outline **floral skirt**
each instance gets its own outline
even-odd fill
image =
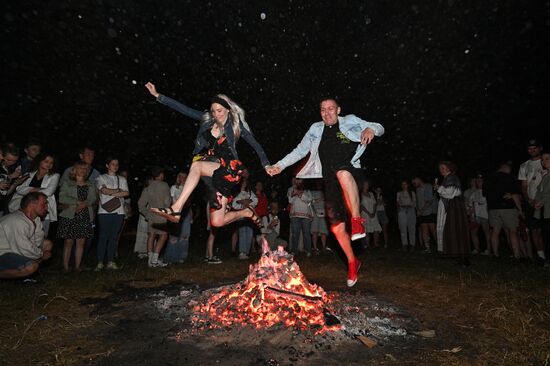
[[[207,161],[219,163],[220,167],[214,171],[212,177],[201,177],[210,190],[209,194],[210,208],[216,210],[221,209],[220,195],[226,197],[230,202],[235,194],[242,177],[244,167],[241,161],[236,159],[228,160],[214,155],[202,154],[194,156],[193,161]]]

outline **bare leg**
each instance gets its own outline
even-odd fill
[[[436,241],[437,243],[437,236],[436,225],[434,223],[430,223],[429,225],[428,223],[428,227],[431,234],[431,236],[435,243]]]
[[[490,255],[491,251],[491,239],[490,228],[488,222],[482,222],[481,225],[485,238],[487,246],[487,251]]]
[[[147,247],[147,251],[148,253],[152,253],[153,251],[156,235],[152,232],[148,232]]]
[[[237,249],[238,235],[238,229],[235,229],[233,233],[232,234],[231,240],[232,248],[232,252],[235,253],[236,253]]]
[[[351,246],[351,240],[349,235],[346,230],[345,223],[341,222],[331,226],[331,230],[334,234],[337,240],[345,254],[349,263],[354,262],[355,260],[355,256],[353,250]]]
[[[516,259],[520,258],[520,249],[517,232],[516,230],[509,230],[509,236],[510,244],[512,248],[513,254]]]
[[[74,241],[73,239],[65,239],[63,253],[63,266],[65,271],[69,271],[69,262]]]
[[[379,232],[375,232],[373,233],[374,239],[374,241],[375,247],[379,247]]]
[[[479,226],[475,228],[470,230],[471,237],[474,247],[474,248],[479,254],[480,250],[479,233]]]
[[[540,229],[535,229],[531,230],[531,237],[533,241],[533,243],[538,254],[544,254],[545,247],[544,242],[542,236],[542,230]],[[528,251],[532,253],[532,250],[530,246]]]
[[[325,248],[326,250],[326,246],[327,236],[326,234],[321,234],[321,242],[323,251]]]
[[[319,233],[315,232],[313,233],[312,234],[312,244],[313,250],[318,251],[317,244],[318,239],[319,235]]]
[[[211,226],[215,227],[219,227],[224,226],[237,220],[243,218],[250,218],[253,214],[251,210],[247,209],[236,211],[232,211],[226,212],[227,205],[228,199],[222,195],[221,202],[221,208],[212,212],[210,217],[211,221]]]
[[[80,270],[80,267],[82,260],[84,249],[84,247],[86,239],[82,238],[83,239],[76,239],[75,259],[75,270]]]
[[[500,228],[493,228],[493,231],[491,237],[491,243],[493,251],[493,255],[496,257],[499,257],[499,244]]]
[[[211,228],[207,241],[206,253],[206,257],[209,258],[213,257],[213,248],[216,236],[216,233],[217,229],[215,228]]]
[[[192,163],[187,179],[184,184],[183,189],[180,195],[177,200],[173,203],[171,207],[174,212],[180,212],[189,197],[198,184],[200,180],[201,176],[212,176],[214,171],[221,165],[213,162],[203,161],[197,161]]]
[[[360,217],[360,209],[359,194],[357,185],[355,180],[350,172],[345,170],[341,170],[336,173],[336,176],[342,189],[344,200],[349,211],[352,217]]]
[[[163,234],[158,234],[159,236],[154,249],[153,251],[154,253],[159,254],[162,250],[167,240],[168,236],[168,234],[166,233],[161,233]]]

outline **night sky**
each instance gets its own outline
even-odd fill
[[[1,142],[12,141],[22,145],[30,135],[41,139],[46,147],[59,155],[63,166],[75,160],[77,146],[90,142],[96,149],[98,167],[101,158],[114,153],[138,177],[156,163],[175,169],[189,164],[197,128],[195,122],[154,101],[143,86],[148,80],[156,84],[158,91],[200,109],[207,109],[210,96],[222,91],[245,108],[249,124],[273,163],[280,159],[298,143],[312,122],[319,121],[318,100],[324,96],[338,97],[344,114],[352,113],[383,124],[387,133],[368,148],[363,160],[367,174],[379,183],[398,185],[399,180],[417,173],[435,177],[440,158],[457,161],[463,178],[476,171],[490,172],[496,161],[509,158],[518,163],[526,159],[524,140],[536,136],[550,145],[548,115],[549,94],[550,2],[538,1],[242,1],[20,1],[7,0],[0,5],[2,29],[1,52],[2,91],[0,100]],[[240,157],[252,170],[260,168],[258,159],[245,142],[239,144]]]

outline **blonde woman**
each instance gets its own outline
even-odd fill
[[[93,236],[92,222],[94,213],[94,206],[97,200],[97,192],[94,184],[88,179],[89,171],[89,167],[85,162],[79,161],[74,164],[69,172],[69,178],[61,187],[59,195],[59,200],[62,210],[59,214],[59,224],[57,234],[58,237],[64,239],[63,264],[65,271],[69,272],[69,262],[72,249],[76,241],[75,260],[75,270],[79,271],[84,249],[85,240]]]
[[[244,167],[237,154],[236,144],[240,136],[253,147],[259,157],[264,168],[270,165],[264,150],[254,137],[245,119],[244,112],[242,108],[225,95],[219,94],[212,98],[209,111],[204,113],[189,107],[175,100],[158,93],[154,84],[147,83],[145,88],[160,102],[193,119],[202,121],[195,142],[194,154],[205,153],[200,155],[196,155],[190,169],[188,177],[177,200],[169,208],[151,208],[152,211],[172,222],[180,222],[182,209],[201,178],[206,177],[205,181],[210,189],[211,225],[215,227],[223,226],[241,218],[248,217],[259,226],[261,222],[253,208],[249,207],[236,211],[226,212],[227,206],[232,197],[232,190],[240,181],[244,171]]]

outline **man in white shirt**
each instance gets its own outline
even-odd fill
[[[48,212],[48,205],[47,196],[40,192],[31,192],[24,196],[21,201],[21,208],[18,210],[4,217],[0,221],[0,277],[5,279],[27,277],[37,270],[41,261],[51,258],[52,242],[44,239],[44,232],[41,221],[41,217],[44,217]]]
[[[525,217],[526,225],[530,230],[531,238],[539,256],[544,262],[546,259],[544,248],[544,244],[542,238],[541,226],[540,221],[534,217],[535,207],[534,209],[536,191],[539,184],[542,180],[542,178],[545,173],[541,163],[541,159],[542,145],[538,140],[532,139],[527,142],[527,152],[531,158],[521,165],[518,174],[518,179],[521,183],[522,193],[526,202]]]

